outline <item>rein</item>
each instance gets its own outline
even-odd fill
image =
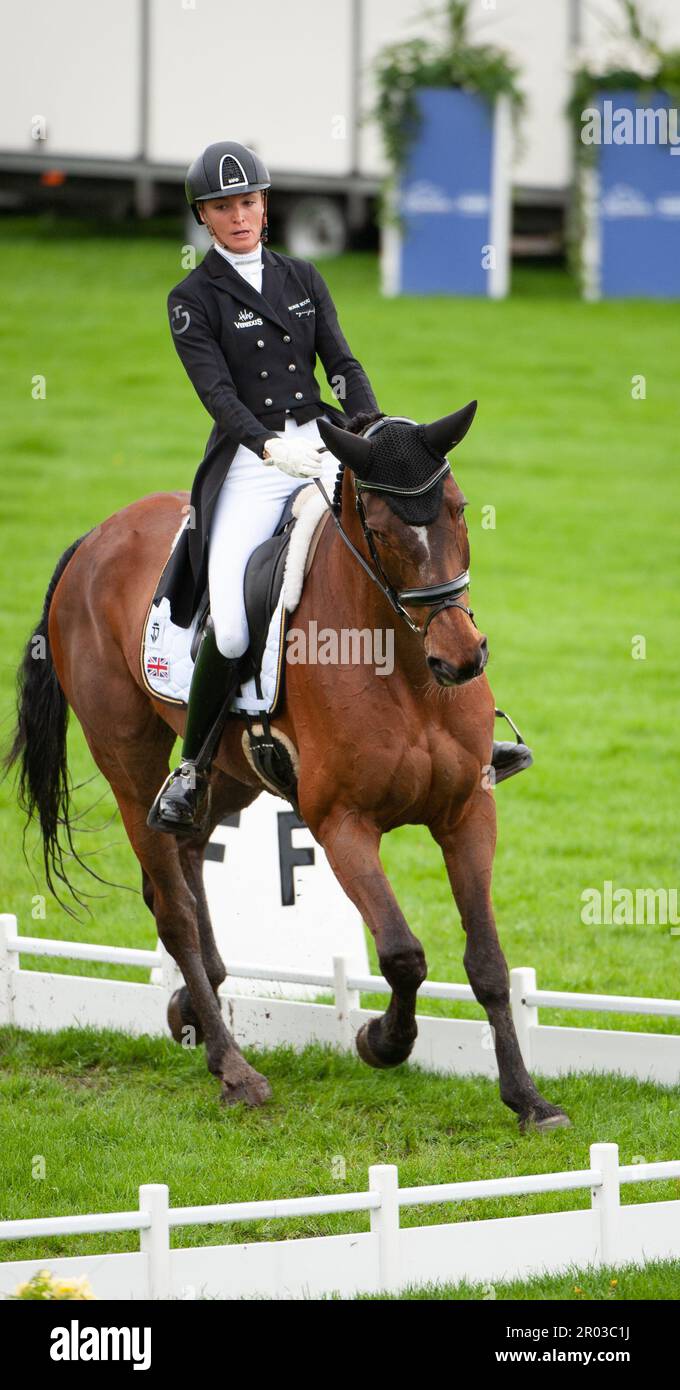
[[[361,494],[363,490],[374,490],[363,486],[352,475],[356,508],[363,532],[375,569],[370,566],[354,545],[344,529],[319,478],[312,479],[323,496],[336,528],[350,552],[387,599],[395,613],[404,621],[411,630],[424,640],[431,622],[438,614],[449,608],[458,608],[474,620],[473,611],[457,600],[458,596],[468,589],[470,582],[469,570],[464,571],[443,584],[396,590],[386,575],[376,548],[374,536],[368,524]],[[418,607],[429,607],[430,611],[422,628],[410,616],[403,604]],[[427,490],[437,482],[445,470],[441,469],[422,487],[413,490],[419,493]],[[391,489],[402,493],[410,490],[404,489]],[[329,452],[324,446],[319,452]]]

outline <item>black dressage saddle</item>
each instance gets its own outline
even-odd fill
[[[272,536],[260,544],[252,553],[247,564],[244,577],[244,598],[250,638],[249,648],[243,659],[243,680],[252,675],[258,681],[270,622],[280,597],[289,543],[296,520],[293,511],[294,502],[301,490],[310,484],[302,483],[287,498]],[[197,625],[191,648],[191,657],[195,659],[210,609],[207,585],[199,605]]]

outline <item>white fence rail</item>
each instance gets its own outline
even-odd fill
[[[171,1208],[166,1184],[139,1187],[139,1211],[1,1222],[0,1240],[22,1240],[93,1232],[139,1231],[139,1251],[0,1263],[0,1296],[11,1294],[19,1284],[44,1267],[60,1278],[87,1276],[98,1299],[303,1298],[335,1293],[348,1298],[362,1292],[399,1292],[409,1286],[438,1283],[505,1281],[569,1268],[646,1262],[655,1258],[680,1259],[680,1199],[620,1205],[620,1185],[680,1178],[680,1161],[619,1166],[617,1144],[592,1144],[589,1167],[583,1170],[400,1189],[396,1165],[371,1166],[368,1191],[267,1201]],[[170,1230],[201,1224],[232,1224],[303,1216],[370,1212],[370,1230],[329,1236],[171,1249]],[[400,1208],[520,1195],[590,1189],[591,1207],[559,1212],[401,1228]]]
[[[15,917],[0,914],[0,1023],[40,1031],[76,1026],[122,1030],[130,1034],[168,1035],[166,1016],[168,997],[177,984],[176,967],[166,953],[19,936]],[[524,1060],[530,1069],[549,1078],[572,1072],[616,1073],[671,1086],[680,1082],[680,1035],[546,1025],[539,1020],[539,1007],[680,1018],[679,1000],[582,994],[537,989],[535,970],[526,967],[510,970],[512,1011]],[[230,994],[228,979],[221,993],[227,1024],[241,1045],[265,1049],[285,1044],[300,1050],[314,1041],[350,1051],[357,1030],[377,1012],[360,1008],[360,993],[387,994],[391,989],[382,977],[354,975],[342,958],[335,958],[332,973],[301,972],[275,966],[266,968],[243,962],[228,963],[230,976],[313,986],[334,996],[332,1004],[301,1002],[295,1000]],[[418,1014],[418,1037],[410,1061],[443,1074],[474,1074],[498,1077],[492,1032],[486,1021],[441,1018]],[[146,984],[20,969],[20,954],[142,967],[161,975],[159,984]],[[468,985],[426,981],[419,989],[419,997],[476,1003]]]

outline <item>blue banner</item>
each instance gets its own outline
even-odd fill
[[[498,295],[506,292],[509,225],[509,172],[497,146],[497,109],[476,94],[452,89],[425,89],[418,94],[421,123],[399,184],[396,209],[403,225],[392,244],[391,285],[387,292]],[[494,206],[499,198],[503,206]]]
[[[621,91],[600,94],[597,105],[601,115],[596,237],[599,242],[599,296],[604,297],[680,298],[680,143],[672,142],[678,119],[664,94]]]

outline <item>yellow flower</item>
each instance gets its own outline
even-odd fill
[[[79,1279],[64,1280],[52,1279],[52,1297],[56,1299],[68,1299],[73,1300],[94,1299],[93,1294],[86,1276],[83,1276]]]
[[[30,1300],[39,1299],[74,1300],[93,1300],[94,1296],[86,1276],[76,1279],[60,1279],[52,1274],[47,1268],[38,1272],[29,1280],[16,1287],[14,1298]]]

